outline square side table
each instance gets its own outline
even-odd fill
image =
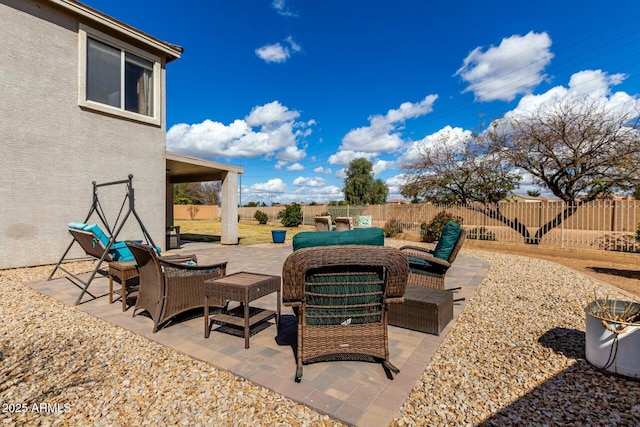
[[[281,299],[281,277],[256,273],[240,272],[218,278],[205,281],[204,310],[205,338],[209,338],[211,321],[226,323],[244,328],[245,348],[249,348],[250,326],[275,316],[278,329],[280,325]],[[212,297],[241,302],[244,310],[243,317],[234,316],[229,312],[217,313],[210,316],[208,300]],[[273,292],[277,292],[277,308],[275,312],[271,310],[263,310],[251,317],[249,303]]]
[[[108,276],[109,274],[109,302],[110,304],[114,302],[113,276],[117,276],[120,281],[121,285],[120,293],[121,291],[122,311],[126,311],[127,287],[127,281],[139,276],[137,265],[135,261],[121,261],[123,262],[112,261],[109,264]]]

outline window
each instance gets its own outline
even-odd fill
[[[159,124],[159,93],[159,60],[155,60],[137,49],[133,48],[104,35],[94,36],[98,32],[81,29],[80,33],[80,94],[80,105],[86,108],[93,109],[140,121]]]

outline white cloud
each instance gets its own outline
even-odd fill
[[[349,151],[339,151],[339,152],[330,156],[328,160],[328,164],[335,164],[347,167],[351,161],[357,158],[365,158],[369,160],[376,155],[373,153],[363,152]]]
[[[433,105],[438,96],[436,95],[428,95],[421,101],[417,103],[412,103],[408,102],[402,103],[398,109],[390,109],[385,116],[377,115],[369,117],[370,126],[356,128],[347,133],[343,138],[340,150],[347,151],[378,152],[393,152],[403,145],[403,141],[398,131],[400,126],[408,119],[415,118],[427,114],[433,110]]]
[[[277,43],[263,46],[255,50],[256,55],[266,62],[273,62],[277,63],[286,62],[286,60],[290,58],[290,54],[289,49],[279,43],[279,42]]]
[[[452,145],[458,145],[462,143],[471,136],[472,132],[458,127],[454,128],[448,125],[436,132],[410,144],[410,145],[398,161],[401,164],[410,163],[419,159],[420,159],[420,154],[425,147],[429,147],[434,145],[437,143],[444,143]]]
[[[302,48],[299,44],[295,42],[292,36],[288,36],[286,39],[286,42],[289,43],[290,47],[290,49],[294,52],[299,52],[303,49]]]
[[[248,116],[246,116],[245,120],[248,125],[253,127],[276,124],[292,121],[300,116],[300,112],[290,110],[277,101],[272,102],[261,106],[257,106],[253,108]]]
[[[287,0],[275,0],[272,2],[272,6],[276,11],[277,13],[284,16],[297,17],[297,14],[293,12],[287,4]]]
[[[278,42],[265,45],[255,50],[256,55],[266,62],[284,63],[291,57],[292,52],[295,53],[299,52],[303,49],[299,44],[295,42],[293,38],[290,36],[285,39],[286,46]]]
[[[401,195],[401,190],[402,186],[406,179],[406,174],[400,174],[390,178],[385,181],[385,183],[389,189],[389,199],[398,198],[404,198]],[[390,196],[393,195],[393,197]]]
[[[279,178],[275,178],[270,180],[265,183],[256,183],[248,187],[246,191],[255,192],[278,193],[282,193],[286,192],[287,188],[286,184]]]
[[[275,158],[282,162],[294,162],[300,160],[306,156],[306,153],[304,149],[301,149],[294,145],[287,147],[283,150],[277,153]]]
[[[374,175],[376,175],[388,169],[394,169],[396,166],[396,162],[394,161],[378,160],[377,161],[373,163],[373,168],[372,168]]]
[[[299,171],[304,170],[304,166],[299,163],[295,163],[287,167],[287,170],[292,171]]]
[[[540,108],[549,108],[559,103],[566,102],[579,101],[585,96],[589,96],[602,103],[607,109],[615,111],[621,114],[626,114],[640,109],[640,100],[636,97],[630,95],[625,92],[613,92],[611,88],[623,82],[627,76],[623,74],[609,74],[601,70],[585,70],[576,73],[571,76],[567,87],[557,86],[540,95],[527,95],[522,98],[515,109],[507,113],[505,117],[510,118],[523,113],[533,112]]]
[[[293,181],[293,185],[300,187],[321,187],[325,185],[327,181],[326,179],[317,177],[313,178],[305,177],[298,177]]]
[[[167,150],[203,158],[241,158],[270,157],[275,155],[278,159],[286,163],[297,161],[305,157],[305,150],[297,146],[310,131],[305,123],[295,121],[301,114],[284,106],[277,101],[255,107],[243,120],[237,119],[228,125],[208,119],[196,124],[177,124],[171,127],[167,133]]]
[[[400,131],[406,120],[422,116],[431,112],[438,95],[428,95],[418,103],[404,102],[396,109],[389,109],[385,115],[375,115],[369,117],[369,126],[353,129],[344,136],[338,151],[329,157],[328,163],[345,167],[356,158],[365,158],[375,164],[373,170],[377,173],[394,166],[392,162],[380,160],[376,161],[376,157],[383,152],[392,153],[397,152],[405,143]],[[338,171],[336,177],[343,178],[344,171]]]
[[[547,77],[544,70],[554,56],[550,49],[552,41],[546,32],[536,34],[533,31],[524,36],[515,35],[502,40],[499,46],[492,46],[485,51],[480,47],[475,48],[464,60],[463,65],[455,74],[459,76],[470,85],[462,92],[473,92],[477,101],[491,101],[495,100],[510,101],[520,94],[527,94]]]
[[[317,173],[331,174],[333,169],[329,168],[318,167],[314,169],[314,172]]]

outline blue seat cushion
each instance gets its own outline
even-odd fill
[[[68,224],[68,228],[79,230],[84,230],[87,225],[87,224],[84,223],[72,222]]]
[[[127,261],[135,259],[132,253],[127,246],[125,242],[115,242],[110,249],[109,252],[114,260],[119,261]]]
[[[329,231],[302,232],[295,235],[292,242],[294,251],[299,249],[311,247],[339,245],[363,245],[384,246],[384,232],[379,228],[365,228],[363,229],[350,230],[341,232]]]
[[[460,225],[457,223],[452,221],[447,223],[443,229],[441,237],[436,246],[433,253],[434,257],[448,261],[459,238],[461,231]]]
[[[68,224],[68,228],[82,230],[92,233],[95,237],[95,239],[100,241],[104,247],[108,246],[110,239],[97,224],[88,224],[72,222]],[[132,253],[123,241],[115,241],[108,252],[115,261],[129,261],[135,259]],[[161,254],[161,248],[156,245],[156,252]],[[142,240],[132,240],[135,242],[142,243]]]
[[[101,229],[97,224],[90,224],[85,226],[84,230],[90,232],[95,235],[97,239],[100,240],[105,247],[109,244],[109,238]]]

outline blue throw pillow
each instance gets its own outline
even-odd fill
[[[461,229],[458,223],[452,221],[446,224],[444,228],[440,239],[433,253],[434,257],[448,261],[448,260],[452,253],[455,245],[457,242],[461,232]]]

